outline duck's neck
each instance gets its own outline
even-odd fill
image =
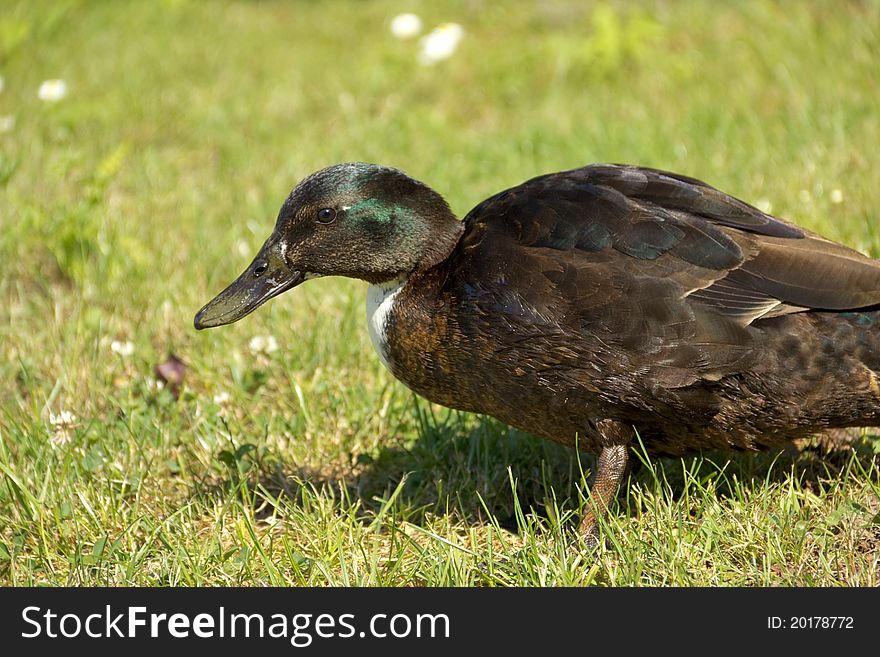
[[[370,284],[367,291],[366,306],[366,313],[369,333],[373,346],[386,368],[391,371],[389,346],[386,331],[390,315],[396,298],[407,281],[408,276],[401,276],[394,279],[374,284]]]
[[[449,258],[460,240],[465,228],[464,222],[460,221],[447,209],[443,216],[438,217],[430,239],[423,252],[422,257],[418,264],[417,271],[427,271]]]
[[[343,272],[338,273],[359,278],[374,286],[386,286],[389,282],[399,280],[401,276],[405,276],[427,272],[442,263],[450,257],[458,244],[465,229],[464,223],[459,221],[448,209],[433,216],[426,214],[418,215],[418,219],[407,226],[407,230],[398,233],[388,240],[389,246],[370,254],[371,264],[369,269],[351,273]]]
[[[373,281],[368,279],[369,284],[366,301],[366,313],[369,333],[373,346],[386,368],[393,373],[387,331],[388,324],[398,295],[410,279],[430,270],[447,260],[453,253],[464,231],[464,224],[448,212],[448,221],[443,224],[444,229],[436,232],[430,248],[423,251],[410,273],[404,273],[388,276],[381,280]]]

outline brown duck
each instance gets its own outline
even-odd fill
[[[595,538],[597,512],[604,512],[624,474],[636,430],[650,454],[679,455],[706,448],[765,449],[832,427],[880,426],[880,262],[772,216],[692,178],[637,166],[597,165],[537,177],[486,199],[459,222],[439,194],[398,170],[371,164],[351,163],[329,167],[304,179],[283,203],[274,230],[248,269],[194,317],[198,330],[237,321],[269,299],[314,277],[341,275],[368,281],[367,312],[371,340],[391,373],[419,395],[445,406],[490,415],[519,429],[599,455],[591,495],[595,506],[582,519],[583,532]]]

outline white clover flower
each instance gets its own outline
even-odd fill
[[[56,102],[66,97],[68,91],[67,84],[63,79],[51,79],[41,83],[38,92],[39,99],[46,102]]]
[[[270,354],[278,350],[278,345],[276,339],[272,335],[268,336],[254,336],[249,343],[249,347],[252,353],[257,354]]]
[[[435,28],[420,41],[421,49],[419,56],[419,62],[425,65],[431,65],[439,61],[447,59],[454,54],[464,34],[462,26],[456,23],[444,23]]]
[[[842,203],[843,199],[843,193],[841,189],[835,188],[830,193],[830,200],[832,204],[838,204]]]
[[[224,406],[230,402],[231,398],[230,394],[226,391],[222,391],[214,396],[213,400],[216,405]]]
[[[0,117],[0,134],[11,132],[15,126],[15,117],[11,115],[4,115]]]
[[[77,417],[72,413],[65,410],[61,410],[58,415],[49,412],[49,422],[52,427],[52,434],[50,438],[51,442],[54,447],[60,447],[70,443],[73,437],[73,431]]]
[[[130,356],[134,353],[134,344],[128,340],[124,342],[113,340],[110,346],[112,352],[117,354],[124,358]]]
[[[391,20],[390,28],[392,35],[399,39],[410,39],[416,37],[421,33],[423,25],[420,17],[412,13],[402,13],[397,15]]]

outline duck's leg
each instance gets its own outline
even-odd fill
[[[581,522],[581,532],[590,545],[597,544],[599,539],[598,526],[598,517],[605,514],[612,499],[616,493],[627,470],[629,443],[632,429],[616,421],[607,420],[596,423],[605,444],[598,457],[596,470],[593,475],[589,493],[588,505],[584,512]]]

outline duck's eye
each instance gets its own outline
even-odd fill
[[[254,277],[259,277],[263,275],[266,271],[268,267],[268,263],[262,262],[256,266],[253,272]]]
[[[326,224],[331,223],[336,219],[337,213],[335,209],[331,208],[323,208],[318,211],[317,216],[317,222]]]

